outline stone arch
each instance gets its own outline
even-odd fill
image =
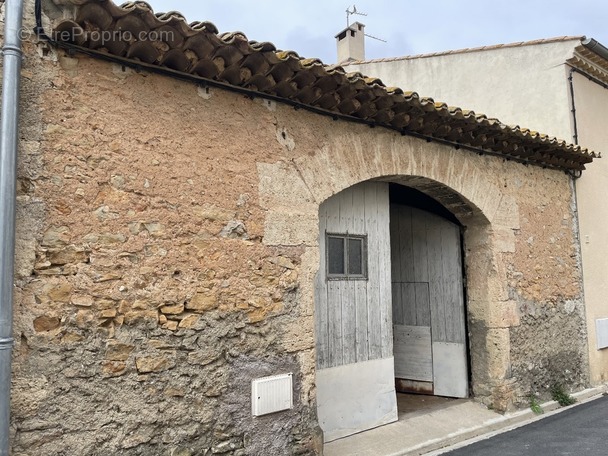
[[[515,303],[509,299],[507,291],[507,270],[503,254],[513,252],[515,247],[515,231],[520,227],[516,199],[502,190],[501,171],[502,161],[446,146],[413,138],[397,136],[388,132],[376,132],[372,135],[346,135],[337,137],[311,155],[297,156],[288,161],[257,165],[260,176],[260,204],[267,210],[264,241],[268,245],[303,245],[308,247],[303,259],[304,276],[302,286],[303,296],[312,315],[314,311],[314,277],[319,266],[318,243],[318,211],[322,202],[341,191],[361,182],[376,180],[397,183],[415,188],[437,200],[455,215],[464,226],[465,270],[467,285],[467,303],[473,395],[498,410],[504,410],[512,404],[514,395],[510,374],[510,349],[509,328],[519,324]]]

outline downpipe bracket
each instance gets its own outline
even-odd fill
[[[10,350],[13,348],[14,344],[14,338],[10,337],[11,338],[0,338],[0,350]]]

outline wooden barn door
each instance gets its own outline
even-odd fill
[[[315,316],[317,409],[319,422],[326,442],[395,421],[397,417],[394,371],[391,302],[389,208],[389,189],[387,183],[365,182],[336,194],[321,205],[319,215],[320,266],[315,288]]]
[[[396,386],[399,392],[418,392],[450,397],[468,397],[468,377],[460,234],[459,226],[437,215],[404,205],[391,204],[390,213],[394,349]]]

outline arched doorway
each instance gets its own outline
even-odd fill
[[[460,229],[453,216],[445,217],[435,211],[405,205],[403,199],[391,198],[390,182],[368,181],[350,187],[324,201],[319,208],[319,233],[320,263],[315,286],[315,312],[317,368],[317,413],[326,442],[395,421],[397,417],[396,384],[405,389],[423,387],[432,394],[465,398],[469,392]]]

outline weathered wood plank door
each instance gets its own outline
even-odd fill
[[[397,389],[404,392],[415,391],[450,397],[468,397],[468,370],[466,346],[465,318],[460,241],[460,231],[457,225],[437,215],[411,207],[392,203],[390,209],[391,253],[395,373]]]
[[[321,205],[319,213],[319,226],[320,266],[315,285],[315,316],[317,409],[319,422],[326,442],[395,421],[397,417],[396,394],[395,396],[391,302],[389,211],[389,189],[387,183],[368,182],[356,185],[333,196]]]

